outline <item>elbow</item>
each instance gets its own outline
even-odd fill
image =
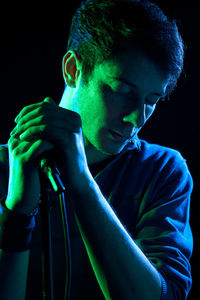
[[[123,284],[123,279],[122,278],[117,285],[112,284],[108,285],[106,289],[102,289],[102,291],[106,300],[116,300],[120,299],[127,300],[136,300],[134,299],[141,300],[161,300],[161,295],[162,287],[161,280],[156,284],[152,286],[150,286],[146,280],[145,280],[139,284],[135,283],[136,282]]]

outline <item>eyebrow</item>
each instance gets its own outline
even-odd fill
[[[133,83],[128,82],[126,79],[119,77],[111,77],[109,78],[115,79],[124,83],[134,88],[137,88],[137,85]],[[161,97],[164,97],[164,95],[161,91],[161,93],[152,93],[153,95]]]

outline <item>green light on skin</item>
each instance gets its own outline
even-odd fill
[[[127,123],[131,124],[135,128],[142,127],[153,113],[156,105],[146,105],[145,117],[142,110],[144,100],[155,104],[159,98],[158,94],[163,95],[168,84],[168,81],[158,67],[142,52],[132,48],[128,49],[116,56],[101,64],[95,66],[91,77],[90,77],[88,85],[84,85],[81,70],[76,84],[72,86],[68,85],[61,100],[60,106],[70,109],[76,112],[81,116],[87,160],[89,164],[97,162],[107,158],[112,155],[115,155],[121,152],[126,144],[115,144],[108,136],[108,130],[122,131],[127,127]],[[127,84],[120,82],[120,84],[113,78],[122,78],[128,82],[134,84],[136,88],[128,86]],[[128,100],[126,92],[133,94],[132,101]],[[126,121],[122,121],[122,116],[126,116]],[[64,71],[65,80],[67,76]],[[76,58],[72,61],[76,63]],[[65,66],[65,70],[70,69]]]
[[[75,215],[76,221],[77,223],[83,240],[86,250],[94,272],[95,276],[102,291],[106,300],[111,300],[111,298],[109,292],[108,284],[103,270],[98,263],[93,254],[92,251],[89,246],[89,243],[86,236],[85,236],[78,219]]]

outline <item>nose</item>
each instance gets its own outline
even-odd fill
[[[145,123],[147,119],[146,108],[146,104],[143,104],[139,109],[139,107],[135,110],[123,117],[123,121],[127,123],[131,123],[135,128],[141,128]]]

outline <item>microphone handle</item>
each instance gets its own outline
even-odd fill
[[[42,172],[46,175],[46,177],[50,183],[51,185],[51,186],[55,192],[60,194],[61,193],[65,191],[65,187],[61,178],[60,172],[55,162],[51,161],[50,159],[45,157],[46,158],[41,159],[41,164],[40,162]]]

